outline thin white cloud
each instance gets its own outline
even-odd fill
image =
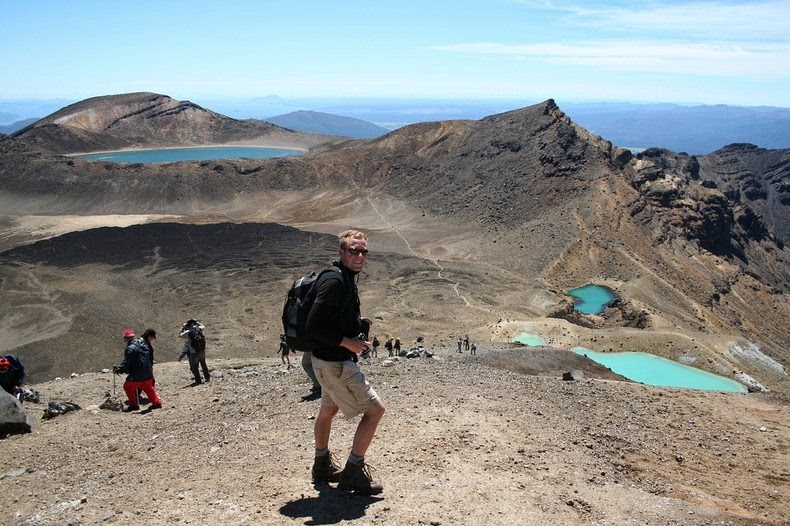
[[[654,2],[614,1],[601,5],[589,4],[570,4],[563,2],[525,0],[517,3],[530,7],[564,14],[563,22],[578,26],[602,28],[615,31],[637,33],[646,31],[682,34],[688,38],[716,36],[720,40],[772,40],[787,41],[790,37],[790,4],[785,0],[736,1]]]
[[[790,44],[751,46],[729,44],[676,44],[663,42],[605,41],[571,43],[545,43],[518,45],[507,45],[495,43],[472,43],[438,46],[434,49],[448,52],[483,55],[502,55],[564,65],[583,65],[611,71],[630,71],[727,76],[747,76],[755,78],[780,78],[790,75]]]

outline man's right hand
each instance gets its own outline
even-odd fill
[[[356,354],[359,354],[363,352],[372,345],[370,342],[363,339],[357,338],[350,338],[344,337],[340,344],[343,347]]]

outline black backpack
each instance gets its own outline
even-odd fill
[[[188,339],[193,350],[197,352],[205,351],[206,346],[205,337],[203,332],[199,325],[194,324],[189,327]]]
[[[284,305],[282,314],[283,330],[288,346],[293,349],[304,352],[312,352],[315,347],[315,341],[306,332],[306,321],[316,297],[315,284],[321,275],[327,272],[338,272],[343,280],[342,272],[340,268],[334,266],[319,272],[311,271],[294,282],[288,291]]]

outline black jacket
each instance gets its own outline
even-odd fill
[[[149,380],[154,377],[153,373],[152,350],[146,341],[141,338],[131,342],[126,348],[123,361],[117,366],[116,371],[119,373],[127,373],[127,380],[137,382]]]
[[[316,342],[316,346],[313,351],[313,355],[321,360],[332,361],[358,360],[356,354],[339,345],[343,337],[354,338],[360,334],[360,305],[356,281],[356,275],[338,261],[334,261],[333,265],[341,269],[342,275],[336,272],[325,272],[316,283],[316,297],[307,319],[306,330]]]

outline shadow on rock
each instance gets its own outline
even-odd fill
[[[368,506],[384,499],[380,497],[362,496],[339,490],[325,484],[315,486],[319,492],[318,496],[310,497],[305,496],[287,503],[280,508],[281,514],[291,518],[303,518],[307,519],[303,524],[310,525],[334,524],[363,517]]]

